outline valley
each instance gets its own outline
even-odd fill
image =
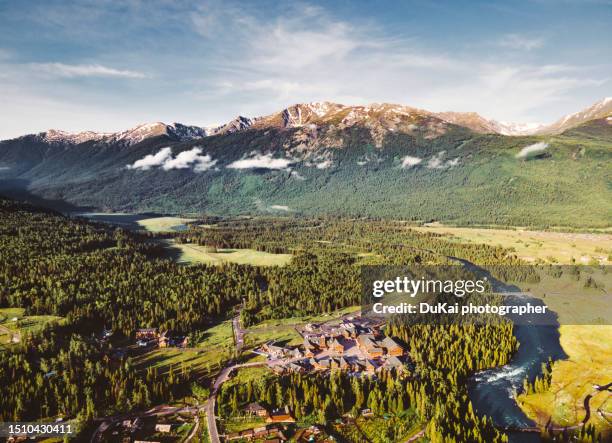
[[[4,250],[17,247],[25,239],[38,258],[50,263],[62,259],[62,269],[50,268],[41,275],[25,274],[11,282],[11,294],[20,294],[19,302],[26,315],[54,315],[71,319],[61,327],[50,327],[60,349],[64,341],[93,333],[97,338],[89,352],[106,354],[111,361],[129,361],[133,371],[123,375],[110,372],[96,383],[105,383],[104,377],[129,377],[124,381],[140,387],[126,409],[136,411],[163,402],[190,408],[199,389],[206,389],[219,371],[233,361],[270,369],[255,382],[239,377],[240,383],[223,384],[218,395],[221,434],[228,435],[261,424],[242,420],[242,407],[255,400],[266,404],[269,409],[288,406],[298,426],[283,424],[285,432],[299,432],[317,422],[321,435],[351,435],[356,432],[387,432],[400,438],[424,432],[433,436],[436,416],[413,389],[425,389],[429,405],[442,391],[447,398],[446,381],[435,389],[427,382],[418,388],[416,373],[439,380],[434,368],[462,381],[453,388],[465,392],[465,381],[471,373],[511,362],[514,348],[511,329],[502,328],[457,330],[425,325],[388,325],[383,331],[406,346],[407,376],[391,376],[382,359],[372,381],[352,387],[343,370],[325,369],[323,356],[317,360],[323,369],[295,373],[291,361],[284,372],[271,372],[282,367],[257,354],[265,344],[301,350],[304,334],[311,334],[312,325],[326,325],[331,333],[355,314],[359,265],[383,263],[446,263],[446,256],[458,256],[475,263],[493,263],[517,266],[528,264],[515,249],[515,229],[479,229],[421,226],[399,221],[336,220],[283,217],[190,219],[186,229],[171,229],[180,219],[122,214],[104,217],[104,224],[91,225],[81,218],[70,218],[5,201]],[[539,285],[548,304],[561,315],[561,346],[568,357],[552,364],[550,391],[525,392],[516,399],[524,411],[543,427],[542,417],[550,417],[556,425],[573,424],[584,415],[579,405],[589,387],[608,376],[606,364],[612,351],[605,346],[611,333],[608,326],[565,325],[566,299],[554,297],[553,287],[565,285],[562,280],[544,278]],[[581,254],[594,254],[595,243],[606,249],[609,234],[581,234],[531,231],[520,236],[528,247],[542,248],[559,263],[567,260],[561,242],[576,242]],[[160,243],[169,241],[202,249],[205,254],[233,254],[225,251],[253,251],[249,260],[210,267],[200,261],[171,263]],[[98,292],[94,299],[82,288],[69,286],[72,270],[92,261],[96,263]],[[303,383],[323,394],[329,389],[342,389],[344,400],[302,394],[308,403],[298,404],[291,387]],[[596,433],[607,432],[605,392],[592,398],[591,406],[605,415],[593,415],[589,422]],[[125,280],[146,309],[131,305],[121,289],[109,292],[106,281]],[[127,406],[110,397],[99,396],[92,413],[101,408],[121,415]],[[456,361],[446,361],[457,341],[467,340],[467,330],[471,338],[464,345],[473,349]],[[488,435],[485,441],[498,440],[490,424],[475,417],[472,425]],[[48,415],[77,413],[47,397]],[[391,395],[376,393],[385,380],[403,388]],[[476,349],[495,339],[498,352],[487,357]],[[8,269],[28,269],[36,264],[25,255]],[[189,281],[193,278],[219,294],[211,299]],[[309,413],[317,402],[331,402],[323,416]],[[143,327],[153,328],[155,340],[135,339]],[[70,372],[52,359],[45,367],[69,377]],[[457,408],[469,414],[472,406],[453,396]],[[287,257],[281,264],[256,260],[267,256]],[[237,308],[242,334],[239,348],[235,336]],[[585,300],[583,304],[593,306],[594,315],[602,315],[606,308]],[[121,271],[122,255],[132,263],[129,275]],[[92,311],[87,306],[94,303],[121,307]],[[59,288],[42,285],[48,271]],[[191,310],[203,295],[208,302],[205,309]],[[33,285],[42,293],[34,295],[18,289]],[[6,235],[20,225],[27,228],[16,237]],[[355,418],[355,422],[336,415],[334,407]],[[38,340],[36,328],[20,341]],[[63,294],[81,300],[77,306],[65,301]],[[126,230],[115,228],[130,220],[138,220]],[[349,411],[350,401],[362,402],[359,410]],[[269,397],[269,389],[282,392],[281,397]],[[358,392],[371,393],[367,399],[358,400]],[[12,345],[3,352],[20,352],[18,346]],[[60,257],[55,250],[74,251]],[[440,352],[424,352],[434,345]],[[538,285],[528,289],[537,295]],[[154,308],[158,304],[168,304],[164,309]],[[2,303],[16,303],[6,297]]]
[[[0,1],[0,433],[0,443],[612,443],[612,26],[612,0],[425,1],[123,0]]]
[[[0,387],[0,419],[66,419],[78,425],[80,437],[98,442],[134,438],[158,438],[173,441],[241,441],[283,437],[297,441],[445,441],[459,434],[474,442],[520,441],[525,434],[558,437],[564,428],[583,441],[598,441],[610,437],[608,392],[594,388],[610,382],[609,269],[612,251],[610,182],[612,147],[605,100],[571,120],[572,125],[510,134],[511,129],[471,114],[433,112],[395,105],[346,106],[332,103],[295,105],[269,116],[236,120],[214,129],[156,123],[108,135],[48,132],[0,142],[0,186],[1,202],[0,253],[0,329],[1,375],[11,374],[16,383]],[[546,330],[505,319],[491,324],[411,324],[403,317],[376,324],[361,316],[363,266],[446,266],[460,263],[464,274],[486,271],[547,304],[558,323]]]

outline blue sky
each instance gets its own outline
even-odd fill
[[[255,2],[146,0],[118,1],[0,1],[0,139],[48,129],[114,131],[153,121],[208,125],[220,124],[239,114],[249,116],[268,114],[293,103],[328,100],[348,104],[392,102],[438,111],[474,111],[502,121],[549,122],[612,94],[612,0],[458,1],[337,1],[307,2],[259,1]]]

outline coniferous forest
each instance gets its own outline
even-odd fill
[[[26,315],[61,317],[37,331],[23,334],[19,343],[1,348],[0,367],[0,420],[33,420],[59,416],[77,418],[85,424],[97,417],[146,408],[189,395],[195,379],[188,368],[161,374],[154,368],[137,368],[129,356],[119,354],[111,342],[98,339],[104,329],[131,340],[138,328],[151,327],[187,334],[206,329],[220,320],[231,318],[236,307],[242,306],[241,321],[246,327],[266,320],[325,313],[360,303],[360,268],[361,264],[449,264],[454,256],[480,264],[521,264],[520,260],[501,247],[462,244],[431,234],[418,233],[402,222],[321,218],[309,220],[288,218],[278,219],[204,220],[207,227],[193,226],[187,231],[170,234],[133,232],[64,215],[11,200],[0,200],[0,307],[24,308]],[[467,395],[466,380],[473,372],[507,363],[518,346],[510,323],[483,325],[407,325],[398,321],[386,325],[386,333],[405,344],[413,369],[409,378],[387,369],[376,378],[358,378],[335,372],[330,376],[299,374],[265,377],[255,383],[223,386],[219,398],[219,410],[231,414],[253,400],[272,408],[288,405],[298,419],[309,417],[323,423],[368,407],[377,415],[411,410],[425,425],[429,441],[506,441],[506,437],[488,418],[476,415]],[[290,253],[294,256],[285,267],[263,267],[235,264],[182,266],[167,258],[162,242],[170,235],[178,243],[186,242],[216,247],[250,248],[262,251]],[[401,435],[402,427],[389,431]],[[199,385],[211,382],[199,379]]]

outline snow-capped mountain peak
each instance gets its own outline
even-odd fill
[[[113,134],[89,131],[85,131],[76,133],[70,133],[65,131],[50,129],[40,135],[44,140],[51,143],[58,142],[67,142],[73,144],[78,144],[93,140],[100,140]]]
[[[497,132],[503,135],[530,135],[535,133],[541,129],[545,127],[545,125],[540,123],[524,123],[502,122],[498,122],[499,128]]]
[[[612,97],[606,97],[584,110],[567,115],[551,125],[544,125],[537,123],[517,123],[501,122],[483,117],[475,112],[432,112],[403,105],[384,103],[350,106],[326,101],[296,104],[275,113],[266,116],[251,118],[239,116],[225,124],[215,127],[190,126],[179,123],[166,124],[162,122],[145,123],[124,131],[113,133],[107,133],[88,131],[73,133],[52,129],[36,135],[50,143],[61,143],[74,145],[87,142],[104,143],[119,143],[129,146],[151,137],[164,136],[176,141],[186,141],[214,135],[228,134],[253,128],[258,129],[272,128],[285,129],[295,128],[301,131],[314,131],[318,128],[333,128],[340,129],[355,126],[361,126],[369,130],[378,146],[386,132],[399,132],[412,133],[418,129],[424,137],[434,137],[445,132],[449,124],[466,127],[477,133],[490,133],[509,135],[556,134],[580,125],[588,121],[612,116]]]
[[[52,129],[39,134],[41,138],[50,143],[78,144],[92,141],[106,143],[113,143],[118,142],[129,146],[140,142],[148,138],[159,136],[166,136],[178,141],[185,141],[205,137],[210,135],[210,130],[201,127],[184,125],[180,123],[167,124],[160,122],[141,124],[127,130],[115,133],[103,133],[88,131],[73,133]]]

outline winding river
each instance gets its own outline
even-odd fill
[[[490,416],[496,425],[509,430],[510,442],[540,442],[540,434],[517,431],[519,429],[532,428],[536,424],[524,414],[514,399],[514,393],[521,391],[523,381],[526,377],[532,382],[541,372],[541,365],[550,359],[555,360],[567,358],[560,344],[557,317],[555,313],[549,311],[546,318],[542,319],[542,314],[538,315],[538,319],[523,316],[519,319],[510,317],[515,323],[514,334],[520,344],[519,348],[507,365],[477,373],[469,379],[468,390],[470,398],[477,414]],[[512,293],[521,292],[518,287],[506,284],[494,278],[485,270],[471,263],[460,260],[465,266],[478,275],[487,277],[491,282],[495,292],[504,293]],[[503,304],[510,305],[523,305],[527,303],[534,305],[544,305],[540,299],[519,295],[507,295]],[[536,321],[540,324],[544,323],[547,325],[535,325]]]

